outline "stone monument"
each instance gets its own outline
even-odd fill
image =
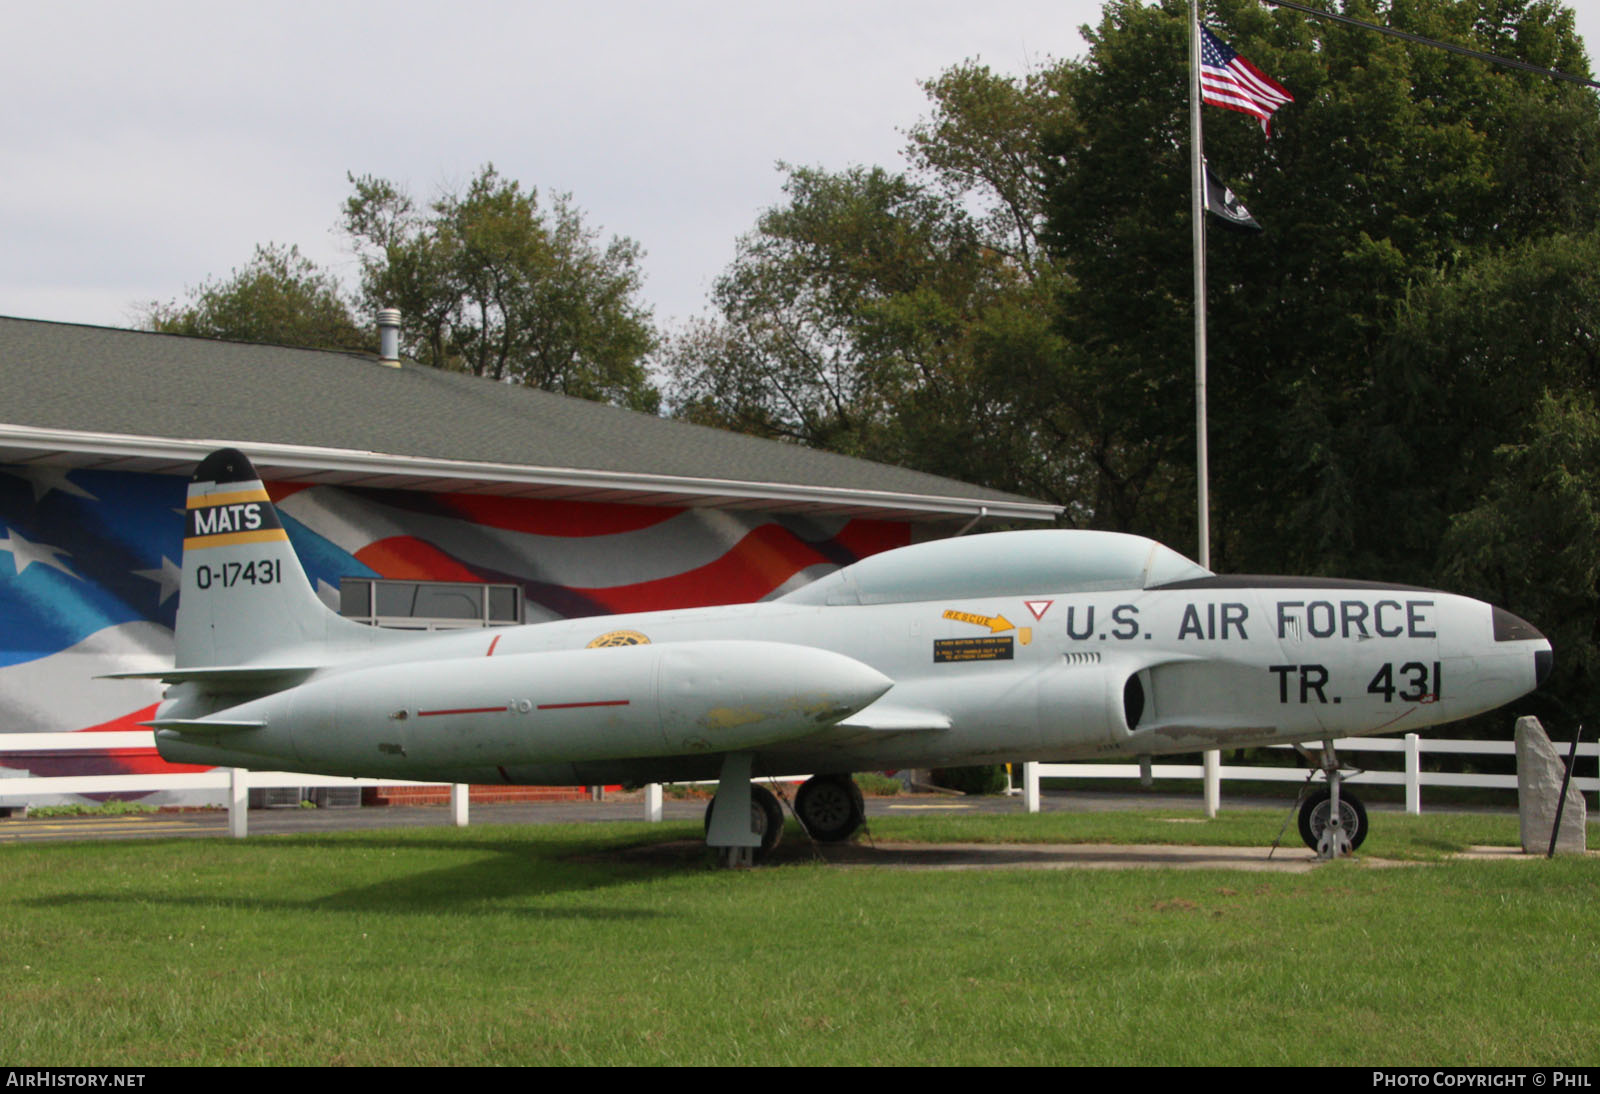
[[[1535,716],[1518,718],[1515,729],[1521,843],[1524,853],[1546,854],[1549,850],[1551,834],[1565,773],[1565,762]],[[1569,785],[1556,851],[1583,853],[1586,849],[1586,804],[1583,794]]]

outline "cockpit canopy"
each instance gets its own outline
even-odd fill
[[[933,600],[1141,589],[1171,582],[1212,576],[1211,572],[1163,545],[1143,537],[1111,532],[1071,530],[1037,530],[989,533],[928,542],[871,556],[781,597],[787,603],[818,605],[888,604]]]

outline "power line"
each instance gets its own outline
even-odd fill
[[[1330,20],[1374,31],[1416,43],[1435,47],[1487,62],[1560,79],[1600,90],[1600,84],[1592,80],[1525,62],[1410,33],[1391,27],[1366,22],[1343,15],[1321,10],[1287,0],[1263,0],[1274,6],[1292,9],[1317,18]]]

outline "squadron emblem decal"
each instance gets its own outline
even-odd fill
[[[600,635],[587,644],[587,648],[604,648],[650,644],[650,639],[645,635],[639,632],[631,630],[617,630]]]

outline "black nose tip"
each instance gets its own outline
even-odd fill
[[[1493,607],[1492,613],[1493,621],[1493,637],[1496,642],[1530,640],[1539,640],[1545,637],[1530,624],[1518,617],[1498,607]]]
[[[1553,653],[1549,648],[1535,651],[1536,686],[1542,685],[1553,667]]]

